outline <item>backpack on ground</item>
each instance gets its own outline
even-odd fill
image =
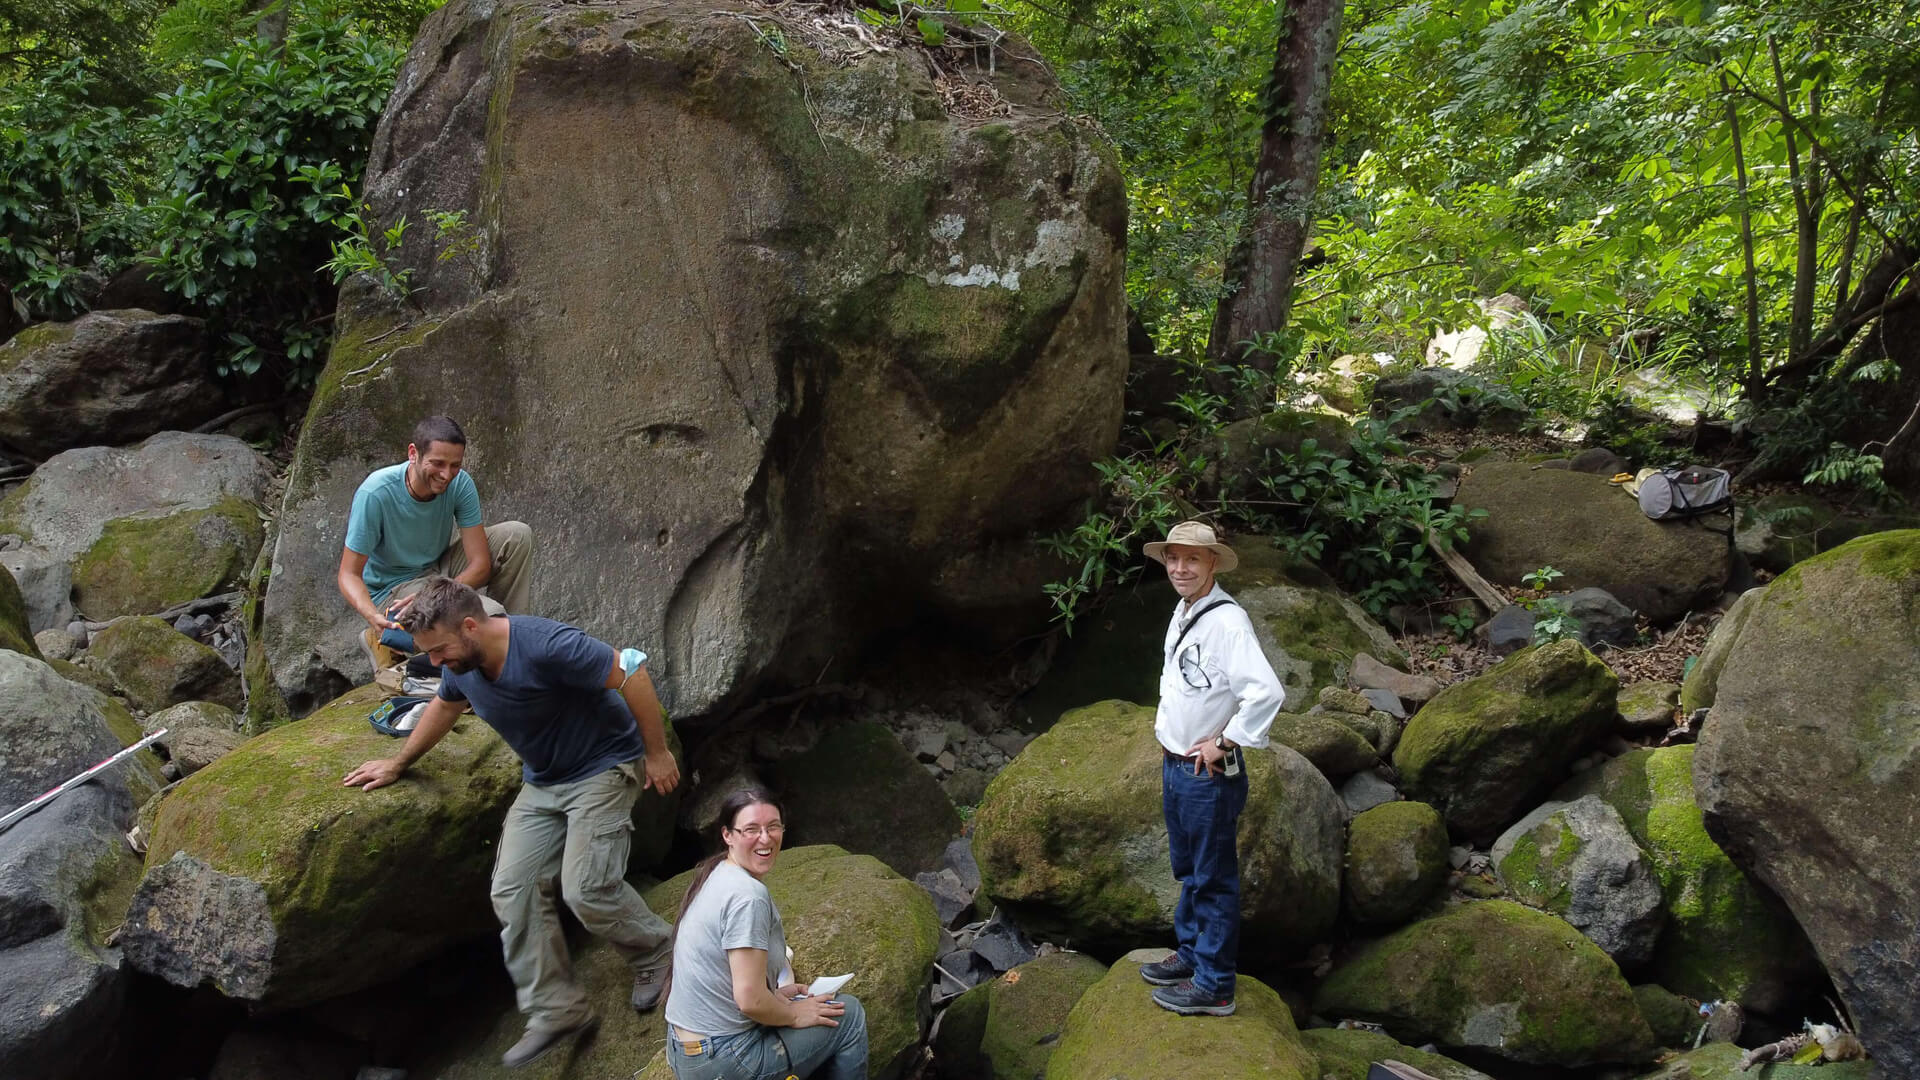
[[[1731,475],[1724,470],[1703,466],[1676,466],[1643,471],[1637,479],[1637,497],[1640,508],[1650,519],[1658,521],[1684,519],[1712,513],[1732,512]]]

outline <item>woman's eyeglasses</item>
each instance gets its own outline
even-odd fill
[[[737,834],[758,841],[762,836],[775,837],[783,835],[785,831],[784,823],[775,823],[765,826],[755,825],[729,830]]]

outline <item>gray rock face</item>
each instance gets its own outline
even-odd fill
[[[1625,728],[1636,733],[1663,732],[1673,725],[1681,687],[1672,683],[1652,681],[1637,683],[1622,687],[1617,701],[1622,723]]]
[[[33,635],[33,641],[47,660],[71,661],[79,650],[72,638],[64,629],[52,629],[41,631]]]
[[[6,976],[0,979],[0,1074],[12,1080],[53,1080],[102,1075],[118,1041],[116,1034],[126,988],[117,964],[77,945],[63,934],[54,933],[26,945],[0,953]]]
[[[0,502],[0,534],[13,533],[26,538],[23,547],[0,554],[0,559],[19,581],[34,631],[66,626],[74,614],[71,594],[74,564],[98,542],[109,525],[118,521],[143,521],[181,511],[212,508],[231,498],[257,505],[264,496],[273,472],[269,463],[242,441],[226,436],[164,432],[133,448],[89,447],[59,453],[37,469],[28,483]]]
[[[1518,605],[1509,605],[1497,613],[1482,627],[1489,647],[1498,655],[1508,655],[1532,644],[1535,615],[1527,609]]]
[[[1362,690],[1384,690],[1392,692],[1404,702],[1416,705],[1426,702],[1440,691],[1441,685],[1432,677],[1410,674],[1384,664],[1366,652],[1354,656],[1349,676],[1350,684]]]
[[[1589,587],[1572,591],[1557,598],[1567,612],[1579,621],[1579,639],[1590,648],[1603,644],[1621,646],[1634,643],[1637,633],[1635,612],[1604,589]]]
[[[274,969],[277,933],[266,890],[258,881],[222,873],[183,850],[147,872],[127,914],[128,932],[124,945],[128,962],[136,969],[183,987],[194,987],[211,979],[226,996],[254,1001],[266,995]]]
[[[925,67],[905,52],[857,51],[844,63],[822,61],[802,88],[744,20],[715,18],[709,5],[623,0],[555,8],[539,0],[449,3],[422,27],[375,139],[365,185],[381,223],[435,209],[469,213],[474,250],[442,262],[435,239],[410,233],[393,261],[412,270],[424,314],[350,287],[290,477],[265,613],[265,639],[276,679],[298,712],[367,672],[333,581],[352,493],[370,469],[396,462],[418,417],[444,411],[463,423],[486,517],[537,523],[536,605],[597,635],[646,645],[670,712],[692,722],[768,685],[804,683],[913,616],[948,618],[982,638],[1013,640],[1045,625],[1034,536],[1065,524],[1093,489],[1086,461],[1105,455],[1118,435],[1125,379],[1124,191],[1111,148],[1098,132],[1053,109],[1023,109],[991,126],[949,118]],[[1001,61],[992,83],[1007,100],[1036,103],[1059,91],[1041,63]]]
[[[1683,678],[1680,702],[1683,715],[1691,715],[1694,711],[1711,707],[1714,703],[1721,672],[1734,652],[1747,618],[1752,614],[1758,598],[1766,591],[1762,588],[1755,588],[1745,592],[1728,608],[1714,627],[1701,651],[1699,659]]]
[[[118,751],[127,745],[113,728],[102,699],[94,691],[60,677],[46,663],[10,651],[0,650],[0,748],[0,813],[15,808]],[[99,782],[124,801],[119,812],[128,814],[153,787],[149,776],[144,787],[132,786],[128,777],[138,775],[139,765],[130,772],[116,772]]]
[[[1465,554],[1488,580],[1500,585],[1519,586],[1526,574],[1547,565],[1565,573],[1557,583],[1571,591],[1597,586],[1656,623],[1665,624],[1712,602],[1726,586],[1731,566],[1728,540],[1697,521],[1656,522],[1645,517],[1635,501],[1597,475],[1565,470],[1535,470],[1527,463],[1489,462],[1477,465],[1461,486],[1455,504],[1489,512],[1474,525]],[[1704,518],[1718,529],[1724,521]]]
[[[1640,849],[1619,813],[1598,797],[1589,795],[1565,804],[1545,803],[1504,833],[1491,848],[1494,867],[1509,891],[1519,901],[1563,917],[1626,970],[1649,964],[1666,918],[1661,887],[1650,858]]]
[[[208,366],[206,332],[200,319],[133,309],[90,312],[69,323],[47,323],[27,328],[0,346],[0,439],[37,458],[80,446],[130,443],[167,429],[188,428],[219,413],[225,404]]]
[[[1707,830],[1733,860],[1779,895],[1814,946],[1884,1076],[1920,1074],[1920,1003],[1913,991],[1920,952],[1915,916],[1920,900],[1920,705],[1920,634],[1913,615],[1920,604],[1920,529],[1869,535],[1794,566],[1757,597],[1718,680],[1716,696],[1698,746],[1692,776]]]

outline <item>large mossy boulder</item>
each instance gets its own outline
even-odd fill
[[[1416,1045],[1431,1041],[1448,1048],[1485,1052],[1514,1062],[1569,1067],[1645,1061],[1650,1057],[1655,1043],[1629,987],[1614,962],[1563,920],[1505,900],[1466,903],[1365,945],[1335,969],[1321,985],[1314,1000],[1315,1012],[1330,1019],[1360,1019],[1382,1024],[1395,1039]]]
[[[828,731],[810,751],[774,763],[766,769],[767,778],[782,799],[793,845],[832,844],[853,853],[873,855],[905,877],[937,867],[948,843],[962,831],[962,822],[950,799],[931,775],[885,726],[870,722],[844,725]]]
[[[1707,830],[1731,858],[1782,898],[1807,935],[1885,1075],[1920,1074],[1920,999],[1913,993],[1920,952],[1915,913],[1920,910],[1920,694],[1920,529],[1868,535],[1795,566],[1759,596],[1718,682],[1716,699],[1701,738],[1691,774]]]
[[[1778,1010],[1794,998],[1796,985],[1816,971],[1805,937],[1778,901],[1735,864],[1709,834],[1694,792],[1695,746],[1634,750],[1577,777],[1553,794],[1555,799],[1568,801],[1595,794],[1617,811],[1638,845],[1651,857],[1664,899],[1668,922],[1656,948],[1650,973],[1661,986],[1703,1000],[1725,999],[1762,1011]]]
[[[398,742],[372,731],[366,716],[380,699],[374,688],[361,688],[309,717],[253,739],[177,785],[160,805],[147,854],[147,872],[129,910],[121,941],[129,965],[186,988],[210,983],[228,997],[271,1008],[296,1006],[382,982],[455,941],[498,932],[487,890],[501,822],[520,785],[520,762],[502,740],[476,717],[467,716],[397,783],[371,792],[343,786],[340,778],[363,761],[393,754]]]
[[[1372,743],[1351,724],[1331,713],[1301,713],[1281,712],[1275,716],[1269,735],[1270,741],[1290,748],[1301,754],[1332,781],[1337,782],[1359,771],[1378,765],[1380,760]]]
[[[1440,808],[1452,833],[1480,844],[1489,843],[1566,776],[1567,767],[1612,729],[1616,717],[1618,680],[1611,670],[1576,641],[1569,640],[1521,650],[1480,676],[1448,686],[1411,719],[1392,755],[1406,794]]]
[[[1245,587],[1232,594],[1247,613],[1266,657],[1285,687],[1287,706],[1303,712],[1325,687],[1345,687],[1355,656],[1365,653],[1396,667],[1405,667],[1406,657],[1388,633],[1365,610],[1331,586],[1281,582]]]
[[[1116,962],[1100,981],[1087,990],[1069,1015],[1065,1029],[1048,1064],[1045,1080],[1191,1080],[1196,1077],[1257,1077],[1266,1080],[1320,1080],[1313,1054],[1305,1048],[1287,1006],[1271,988],[1245,974],[1236,978],[1236,1013],[1226,1018],[1206,1018],[1204,1032],[1197,1031],[1195,1019],[1180,1017],[1155,1005],[1139,974],[1141,959],[1130,955]]]
[[[1316,1028],[1300,1031],[1300,1039],[1318,1062],[1317,1080],[1370,1080],[1370,1068],[1373,1063],[1392,1060],[1413,1066],[1438,1080],[1493,1080],[1485,1074],[1446,1057],[1401,1044],[1390,1036],[1363,1029]]]
[[[24,599],[18,584],[9,570],[0,565],[0,649],[9,650],[36,659],[43,659],[42,654],[36,643]]]
[[[1640,1075],[1636,1080],[1754,1080],[1882,1080],[1899,1074],[1875,1071],[1875,1062],[1860,1061],[1796,1065],[1777,1063],[1758,1066],[1756,1070],[1743,1071],[1740,1067],[1743,1049],[1732,1043],[1721,1042],[1706,1045],[1666,1060],[1658,1067]]]
[[[1729,607],[1714,626],[1697,659],[1684,676],[1679,702],[1682,716],[1690,716],[1698,710],[1709,708],[1714,704],[1719,679],[1727,661],[1733,654],[1746,623],[1764,589],[1757,588],[1746,591]]]
[[[1071,1011],[1086,991],[1105,977],[1109,967],[1081,953],[1061,951],[1037,958],[973,988],[947,1006],[933,1045],[935,1073],[945,1080],[1029,1080],[1043,1076]]]
[[[58,454],[36,469],[29,481],[0,500],[0,534],[19,535],[23,544],[0,555],[0,559],[19,581],[33,631],[66,627],[77,611],[97,620],[133,613],[150,613],[237,586],[262,542],[258,508],[274,472],[270,463],[242,441],[228,436],[166,431],[134,447],[83,447]],[[84,584],[86,599],[73,595]]]
[[[167,429],[186,429],[219,413],[226,402],[212,379],[206,329],[201,319],[134,309],[92,311],[71,322],[32,325],[0,345],[0,438],[18,451],[40,459],[77,446],[131,443]]]
[[[74,605],[96,621],[162,610],[202,597],[234,590],[242,586],[265,537],[258,505],[230,495],[207,507],[189,507],[115,519],[105,525],[98,540],[78,556],[72,567]]]
[[[1488,513],[1474,524],[1465,553],[1481,573],[1494,583],[1518,587],[1529,572],[1550,565],[1564,574],[1555,584],[1567,590],[1599,587],[1649,619],[1664,624],[1717,599],[1730,575],[1730,553],[1725,534],[1703,527],[1699,521],[1651,521],[1636,502],[1602,476],[1562,469],[1538,469],[1524,462],[1479,463],[1461,484],[1454,504]]]
[[[765,882],[782,919],[797,974],[805,978],[852,972],[857,978],[846,987],[867,1009],[871,1072],[877,1076],[895,1075],[920,1042],[926,1020],[926,992],[941,934],[931,899],[925,891],[871,856],[852,854],[828,844],[782,850]],[[664,917],[675,921],[693,873],[689,870],[645,892],[648,905]],[[666,1077],[663,1058],[648,1074]]]
[[[1161,796],[1163,753],[1153,735],[1154,708],[1114,701],[1074,710],[1026,747],[990,784],[973,817],[973,851],[981,869],[984,892],[1028,927],[1090,949],[1123,949],[1170,943],[1179,885],[1172,874]],[[1250,793],[1239,823],[1243,967],[1280,959],[1320,941],[1338,916],[1345,809],[1325,777],[1292,749],[1246,752]]]
[[[109,676],[134,706],[152,712],[186,701],[208,701],[237,711],[244,703],[240,677],[216,651],[179,632],[163,620],[149,615],[120,618],[94,635],[87,654],[94,666]]]
[[[722,19],[709,3],[608,0],[553,6],[544,0],[455,0],[423,22],[373,141],[364,184],[373,222],[465,213],[469,227],[453,245],[416,227],[387,259],[411,275],[408,303],[350,282],[292,466],[264,620],[275,676],[297,712],[366,669],[332,582],[353,490],[370,470],[399,460],[412,424],[431,412],[457,416],[472,438],[468,457],[488,518],[519,517],[540,529],[538,603],[598,636],[648,646],[670,711],[689,723],[771,686],[805,685],[911,622],[937,617],[964,631],[948,639],[989,650],[1044,629],[1048,613],[1040,585],[1056,574],[1033,539],[1075,521],[1120,430],[1125,373],[1125,189],[1108,139],[1057,107],[1059,85],[1028,44],[1011,37],[940,77],[968,84],[967,98],[1017,106],[990,120],[951,113],[917,50],[873,50],[795,10]],[[619,588],[607,588],[607,566],[623,567]]]
[[[0,832],[0,1076],[30,1080],[105,1075],[116,1047],[126,983],[108,941],[123,915],[140,867],[122,835],[132,824],[136,807],[160,787],[159,761],[144,751],[89,783],[76,788]],[[140,735],[131,717],[109,698],[60,677],[47,664],[17,652],[0,650],[0,814],[6,813],[125,747]]]
[[[1607,953],[1624,970],[1634,970],[1650,962],[1666,918],[1663,893],[1651,858],[1641,849],[1617,811],[1596,796],[1589,795],[1565,804],[1549,803],[1534,811],[1503,834],[1492,848],[1492,862],[1510,897],[1565,919]]]
[[[1388,802],[1355,815],[1349,826],[1344,882],[1345,910],[1358,922],[1387,926],[1403,921],[1425,905],[1447,879],[1449,847],[1444,821],[1436,809],[1418,801]]]

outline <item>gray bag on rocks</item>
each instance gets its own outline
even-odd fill
[[[1731,476],[1724,470],[1701,466],[1668,466],[1645,476],[1639,482],[1637,496],[1640,507],[1649,518],[1656,521],[1688,518],[1731,509]]]

